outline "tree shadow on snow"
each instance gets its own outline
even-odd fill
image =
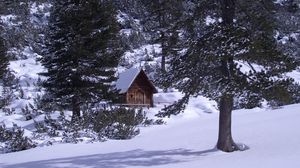
[[[154,166],[171,164],[190,161],[200,156],[205,156],[211,153],[217,152],[217,149],[213,149],[202,151],[193,151],[185,149],[179,149],[163,151],[146,151],[138,149],[138,150],[127,151],[125,152],[120,152],[82,156],[66,158],[38,161],[23,163],[12,165],[1,165],[2,168],[52,168],[71,167],[82,168],[80,167],[97,168],[125,168],[129,166]]]

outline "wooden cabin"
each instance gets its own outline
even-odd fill
[[[144,106],[153,107],[153,94],[158,92],[157,91],[157,90],[147,76],[143,70],[139,68],[132,68],[120,74],[118,79],[116,83],[116,87],[119,91],[120,95],[120,104],[124,105],[133,106]]]

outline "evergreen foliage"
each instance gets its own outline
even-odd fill
[[[145,116],[142,109],[138,110],[134,109],[118,108],[111,108],[113,109],[101,110],[95,110],[89,109],[83,113],[81,120],[76,120],[72,121],[68,120],[62,111],[60,115],[57,119],[53,119],[49,113],[46,115],[44,120],[39,122],[35,122],[36,131],[35,134],[35,138],[43,141],[43,140],[55,137],[57,139],[61,138],[61,142],[68,143],[76,143],[80,142],[84,140],[95,141],[103,141],[109,139],[130,139],[139,134],[139,129],[137,126],[144,124],[147,121],[147,124],[162,124],[162,121],[155,121],[146,120]],[[47,144],[52,144],[52,142],[47,142]]]
[[[29,33],[32,29],[32,25],[29,18],[30,16],[29,5],[29,1],[27,0],[14,0],[8,1],[4,0],[0,0],[0,15],[2,15],[6,16],[6,18],[5,22],[3,22],[4,27],[3,32],[3,37],[6,41],[6,45],[8,49],[8,53],[7,53],[10,59],[26,59],[26,56],[22,54],[22,50],[27,46],[29,45],[30,33]]]
[[[141,2],[143,3],[146,9],[147,13],[146,12],[147,17],[144,20],[144,24],[146,31],[151,34],[152,42],[161,44],[161,50],[162,48],[161,57],[161,69],[163,73],[166,69],[166,63],[167,57],[175,53],[171,51],[175,50],[174,49],[173,38],[177,38],[178,34],[180,19],[184,10],[183,8],[183,4],[182,0],[151,0],[153,1],[142,0]]]
[[[208,12],[195,12],[195,15],[201,16],[202,21],[205,21],[209,13],[214,13],[214,15],[209,15],[215,21],[202,25],[198,25],[202,31],[189,34],[187,34],[189,45],[186,45],[185,52],[171,58],[170,68],[167,73],[166,78],[167,82],[186,95],[175,104],[168,107],[159,115],[163,116],[176,114],[184,109],[184,105],[188,102],[188,97],[203,95],[215,100],[218,102],[220,111],[220,130],[218,148],[228,152],[238,149],[231,137],[231,111],[233,107],[233,99],[245,95],[252,97],[254,94],[256,99],[278,100],[275,94],[269,95],[271,89],[277,90],[279,86],[284,94],[288,92],[282,85],[292,82],[282,77],[282,73],[291,71],[297,67],[295,60],[281,51],[274,36],[277,28],[275,23],[276,19],[274,16],[275,10],[275,5],[273,1],[258,1],[228,0],[212,1],[206,5],[215,5],[216,8],[211,9],[206,6],[198,9],[203,9]],[[248,73],[242,70],[243,66],[249,66],[251,70]],[[256,65],[261,65],[265,69],[255,69]],[[286,98],[280,97],[281,101],[291,101]],[[196,26],[193,21],[190,27]],[[198,3],[203,3],[203,0]],[[282,94],[277,96],[283,96]]]
[[[279,30],[276,36],[281,48],[282,48],[284,52],[289,54],[293,56],[299,60],[300,56],[300,1],[298,0],[285,0],[276,5],[277,9],[277,11],[275,15],[278,21]]]
[[[282,73],[291,71],[297,67],[297,62],[292,58],[281,51],[276,41],[273,37],[276,32],[276,28],[274,15],[275,9],[273,2],[269,1],[265,4],[261,2],[236,1],[234,22],[228,26],[224,26],[224,22],[217,21],[217,17],[221,17],[222,13],[214,8],[218,15],[213,19],[216,19],[214,23],[207,24],[201,27],[202,31],[197,40],[192,40],[196,36],[189,37],[189,46],[185,45],[186,52],[177,56],[172,57],[169,71],[165,79],[170,84],[182,91],[187,97],[192,96],[204,95],[213,99],[218,100],[225,93],[238,97],[246,93],[259,94],[259,98],[265,98],[264,93],[266,89],[275,87],[279,81],[286,81],[282,77]],[[252,69],[248,72],[244,72],[241,66],[248,66]],[[264,70],[255,69],[256,64],[264,66]],[[210,8],[204,8],[208,11],[205,13],[210,13]],[[204,21],[207,15],[203,15],[202,20]],[[292,81],[288,80],[285,86]],[[215,5],[222,5],[215,2]],[[261,10],[256,9],[261,8]]]
[[[8,59],[6,53],[7,50],[5,45],[4,40],[1,36],[0,38],[0,80],[3,81],[3,79],[6,73],[7,73]]]
[[[104,110],[92,112],[85,113],[85,120],[88,122],[84,122],[89,125],[91,124],[93,128],[94,131],[97,132],[104,137],[111,139],[130,139],[135,136],[139,134],[139,129],[136,127],[141,124],[142,124],[145,118],[145,117],[141,108],[140,110],[121,108],[113,108],[115,109],[108,110]]]
[[[10,129],[5,127],[7,126],[3,125],[0,125],[0,152],[3,153],[15,152],[25,150],[32,148],[33,148],[36,146],[28,137],[24,136],[24,129],[15,125]]]
[[[5,45],[4,39],[0,36],[0,86],[2,89],[2,91],[0,97],[0,109],[1,109],[9,104],[13,97],[12,90],[11,85],[12,87],[12,82],[14,79],[13,75],[9,72],[8,67],[9,62],[7,54],[7,49]]]
[[[25,10],[27,14],[29,12],[28,3],[30,1],[26,0],[9,0],[11,1],[4,0],[0,0],[1,7],[0,8],[1,14],[9,14],[13,13],[18,14],[24,14],[24,12]]]
[[[143,26],[141,22],[140,21],[145,18],[145,7],[141,4],[141,0],[114,0],[113,2],[118,10],[118,14],[117,16],[119,25],[120,24],[122,43],[123,45],[126,50],[132,50],[142,46],[143,45],[147,44],[147,38],[149,38],[146,34],[142,28]]]
[[[115,80],[115,69],[118,64],[122,51],[118,38],[118,26],[116,20],[116,13],[113,4],[109,1],[88,0],[86,1],[58,1],[54,1],[53,8],[49,22],[50,27],[49,32],[49,38],[47,46],[48,51],[46,56],[42,60],[43,65],[47,68],[47,72],[42,74],[49,78],[44,83],[48,93],[51,93],[55,102],[58,102],[61,107],[72,107],[73,114],[80,117],[80,106],[84,103],[95,103],[104,100],[111,100],[113,93],[111,89],[111,82]]]

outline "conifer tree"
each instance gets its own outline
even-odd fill
[[[118,26],[115,17],[116,13],[111,1],[87,0],[73,0],[67,1],[55,0],[49,22],[50,27],[47,46],[48,50],[46,55],[42,60],[43,65],[47,68],[47,72],[43,74],[47,77],[44,86],[49,94],[53,95],[53,100],[63,107],[68,107],[72,109],[73,114],[73,118],[80,117],[80,108],[83,103],[94,103],[105,100],[109,100],[113,92],[111,88],[111,84],[115,79],[114,74],[120,58],[122,51],[120,47],[118,35]]]
[[[1,36],[0,39],[0,81],[2,81],[6,72],[7,72],[8,61],[6,53],[6,48],[4,42],[4,40]]]
[[[279,23],[280,28],[277,35],[276,34],[277,39],[280,43],[282,48],[283,48],[284,52],[291,54],[299,60],[300,58],[300,0],[284,0],[286,1],[282,1],[281,0],[279,4],[277,4],[278,12],[276,12],[276,16],[280,22]]]
[[[196,2],[198,7],[194,14],[205,24],[194,24],[195,22],[190,22],[190,30],[195,33],[188,33],[187,38],[188,44],[181,54],[172,58],[166,81],[171,84],[180,91],[184,93],[184,97],[176,103],[166,108],[158,115],[163,116],[168,116],[172,114],[177,114],[182,111],[191,96],[195,96],[204,95],[217,101],[220,113],[219,122],[219,133],[217,145],[218,149],[226,152],[230,152],[241,149],[233,140],[231,132],[231,115],[233,107],[233,100],[246,93],[250,95],[255,95],[261,99],[269,89],[291,82],[291,79],[282,78],[283,73],[295,69],[297,65],[294,59],[288,55],[283,54],[278,45],[274,37],[277,28],[275,14],[275,5],[273,1],[223,0],[214,0],[212,1],[200,1]],[[243,66],[250,67],[250,71],[242,70]],[[254,68],[258,65],[265,68]],[[206,23],[209,16],[210,22]],[[195,26],[204,26],[202,27],[193,27]]]
[[[29,45],[30,38],[29,36],[31,29],[32,31],[32,26],[30,22],[30,18],[29,1],[27,0],[13,0],[9,1],[5,0],[0,0],[0,15],[4,15],[9,16],[5,22],[3,22],[4,27],[3,28],[3,32],[2,37],[5,39],[8,50],[13,50],[18,52],[9,52],[9,55],[11,59],[23,59],[27,57],[23,54],[22,53],[22,49],[23,51],[24,47]]]
[[[178,32],[179,22],[183,12],[183,7],[182,0],[154,0],[150,1],[146,0],[141,0],[145,7],[148,15],[145,19],[145,29],[153,35],[153,42],[161,44],[162,53],[161,54],[161,69],[164,73],[166,69],[166,61],[167,57],[173,54],[172,52],[174,47],[172,43],[172,38],[177,38]]]

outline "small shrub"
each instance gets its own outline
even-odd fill
[[[145,117],[142,111],[142,109],[139,110],[123,108],[113,108],[115,109],[107,110],[102,110],[98,112],[94,112],[92,117],[93,119],[92,121],[93,129],[96,133],[97,132],[110,139],[129,139],[139,134],[139,129],[136,127],[143,122]]]
[[[52,118],[48,112],[45,116],[43,121],[39,122],[34,121],[35,126],[36,130],[35,132],[38,133],[45,133],[50,137],[55,137],[59,136],[59,131],[63,130],[64,124],[65,124],[64,121],[60,120],[60,118],[56,120],[57,119],[52,119]],[[63,115],[62,113],[61,115]]]
[[[2,88],[3,90],[0,96],[0,108],[3,108],[9,105],[13,99],[14,98],[12,88],[10,87],[4,87]]]
[[[2,110],[6,116],[12,115],[15,111],[15,109],[13,108],[2,108]]]
[[[35,133],[36,137],[40,140],[46,140],[52,137],[60,137],[62,143],[77,143],[83,141],[87,141],[91,142],[96,141],[103,141],[107,139],[129,139],[139,134],[139,130],[137,126],[142,125],[145,119],[145,115],[142,109],[136,110],[138,109],[117,108],[113,108],[108,110],[103,109],[99,110],[91,109],[86,109],[84,112],[82,117],[77,120],[70,121],[66,119],[63,112],[56,120],[51,118],[50,114],[46,114],[44,121],[40,122],[35,122],[36,131]]]
[[[140,133],[139,129],[135,128],[137,127],[132,125],[127,125],[123,123],[121,123],[115,122],[117,123],[113,123],[113,124],[106,127],[105,128],[103,134],[110,139],[130,139],[135,136],[139,134]]]
[[[25,150],[36,147],[36,146],[28,137],[24,136],[24,129],[21,128],[16,125],[14,125],[12,129],[8,129],[5,125],[0,125],[0,143],[2,143],[0,150],[0,152],[4,153],[13,152],[24,150]]]
[[[161,125],[166,123],[162,120],[164,119],[156,119],[158,120],[150,119],[146,118],[143,123],[144,126],[155,125]]]

